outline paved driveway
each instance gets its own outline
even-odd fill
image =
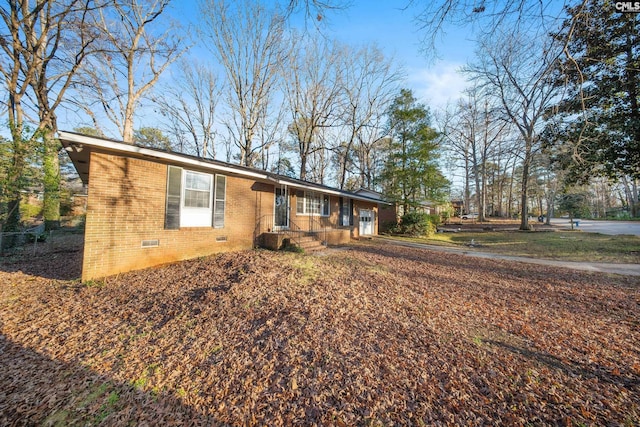
[[[384,236],[375,236],[374,240],[388,244],[418,248],[450,253],[454,255],[461,255],[481,258],[496,259],[559,267],[585,271],[608,273],[633,276],[640,276],[640,264],[595,263],[589,262],[583,262],[563,261],[513,256],[505,255],[453,247],[448,247],[403,241]]]
[[[640,221],[612,221],[590,220],[586,220],[580,219],[578,229],[579,229],[585,232],[591,232],[612,235],[618,235],[623,234],[640,236]],[[568,218],[554,218],[550,220],[552,225],[557,226],[570,228],[570,223]]]

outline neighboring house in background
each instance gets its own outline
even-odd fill
[[[453,215],[454,217],[458,216],[458,217],[462,215],[464,211],[464,207],[465,205],[463,200],[452,200],[451,203],[453,211]]]
[[[131,145],[108,139],[60,131],[59,137],[88,191],[82,279],[86,280],[171,262],[222,252],[247,249],[262,246],[278,249],[288,240],[295,244],[309,239],[328,244],[342,244],[360,236],[377,234],[377,218],[378,201],[365,196],[233,164]]]

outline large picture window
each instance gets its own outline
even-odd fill
[[[226,177],[222,175],[214,175],[201,172],[191,171],[169,165],[168,170],[166,211],[165,216],[165,229],[177,229],[183,227],[208,227],[223,228],[226,202]]]
[[[184,206],[190,208],[199,208],[210,209],[212,176],[207,174],[189,171],[185,171],[184,202]]]
[[[299,215],[311,215],[330,216],[330,199],[328,195],[324,195],[317,193],[299,191],[295,194],[297,195],[296,212]]]

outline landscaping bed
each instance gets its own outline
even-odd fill
[[[84,283],[69,278],[69,271],[77,271],[81,253],[72,251],[47,263],[45,257],[0,266],[0,425],[9,425],[351,425],[640,425],[640,285],[637,277],[611,276],[494,260],[479,259],[412,248],[362,243],[312,256],[293,253],[253,251],[217,255]]]

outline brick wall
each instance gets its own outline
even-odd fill
[[[388,230],[396,224],[398,219],[397,216],[397,204],[391,205],[381,205],[379,208],[379,231],[383,232]]]
[[[321,227],[342,228],[339,224],[340,218],[340,197],[336,196],[330,196],[330,214],[327,218],[317,215],[312,216],[306,215],[298,215],[296,206],[297,200],[296,192],[292,192],[290,211],[290,219],[302,229],[308,228],[309,221],[316,221]],[[374,210],[374,225],[373,230],[374,234],[378,234],[378,204],[375,202],[370,202],[355,200],[353,204],[353,226],[347,227],[350,231],[352,238],[359,238],[359,213],[360,209]],[[336,242],[330,242],[330,244],[340,244],[347,243],[344,238],[344,234],[339,234],[340,237],[336,238]]]
[[[225,221],[224,228],[193,227],[170,230],[164,230],[166,197],[167,164],[148,160],[136,159],[107,153],[91,152],[85,239],[82,279],[86,280],[220,252],[253,248],[256,223],[262,218],[273,220],[274,185],[243,178],[227,175],[226,190]],[[353,208],[354,223],[352,229],[346,228],[332,237],[332,244],[343,243],[350,237],[358,237],[359,209],[372,209],[375,213],[374,234],[377,230],[377,203],[355,201]],[[340,197],[330,196],[330,217],[319,219],[324,227],[339,224]],[[291,198],[291,218],[303,227],[305,217],[296,215],[296,195]],[[157,241],[157,246],[143,247],[143,242],[149,243]]]
[[[82,280],[112,275],[118,273],[225,251],[248,249],[253,247],[253,232],[258,216],[267,211],[272,212],[273,186],[261,184],[249,179],[227,176],[225,216],[225,226],[221,229],[205,227],[164,230],[167,164],[94,152],[91,156]],[[158,247],[142,247],[142,241],[158,240]]]

